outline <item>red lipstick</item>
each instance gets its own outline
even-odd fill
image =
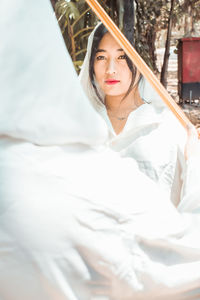
[[[120,82],[120,80],[112,79],[109,79],[105,80],[106,84],[110,85],[114,85]]]

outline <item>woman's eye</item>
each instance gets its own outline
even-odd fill
[[[121,55],[117,58],[120,59],[126,59],[126,55],[124,54],[125,55]]]
[[[105,58],[105,56],[100,55],[96,57],[96,60],[104,60]]]

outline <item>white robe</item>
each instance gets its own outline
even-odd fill
[[[185,164],[184,161],[184,148],[186,140],[186,131],[165,105],[158,95],[151,86],[146,79],[142,78],[139,84],[139,93],[145,104],[130,113],[125,126],[118,136],[114,130],[107,114],[105,105],[98,98],[89,78],[89,63],[94,33],[99,24],[97,26],[91,34],[89,38],[86,56],[83,64],[79,78],[85,92],[94,107],[106,122],[109,135],[109,140],[106,144],[113,150],[118,152],[124,157],[131,157],[136,160],[141,171],[147,175],[159,185],[177,207],[179,201],[182,189],[182,182],[184,175]],[[104,95],[97,86],[99,94],[104,102]]]
[[[39,300],[140,299],[200,299],[200,250],[199,237],[200,223],[199,208],[200,204],[198,178],[194,172],[199,161],[195,159],[189,160],[185,181],[185,194],[181,201],[182,205],[178,211],[151,180],[143,175],[132,158],[121,158],[117,153],[102,146],[108,138],[104,122],[92,108],[80,89],[72,64],[67,53],[52,10],[49,1],[41,0],[39,4],[31,0],[1,0],[0,5],[0,32],[7,28],[0,45],[1,62],[0,75],[1,92],[0,146],[0,300]]]

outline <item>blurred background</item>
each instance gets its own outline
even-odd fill
[[[99,0],[99,2],[117,25],[123,32],[124,28],[132,31],[134,46],[137,51],[163,84],[176,102],[180,105],[191,120],[196,126],[200,125],[200,0]],[[86,51],[88,37],[95,26],[98,22],[98,19],[88,6],[85,0],[51,0],[52,5],[64,38],[66,46],[70,54],[77,72],[79,74]]]

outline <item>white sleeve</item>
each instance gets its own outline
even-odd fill
[[[200,177],[199,173],[200,167],[200,158],[194,157],[196,158],[190,157],[192,158],[189,158],[186,164],[186,171],[184,177],[184,182],[182,192],[182,198],[178,206],[178,210],[181,212],[200,212]]]

